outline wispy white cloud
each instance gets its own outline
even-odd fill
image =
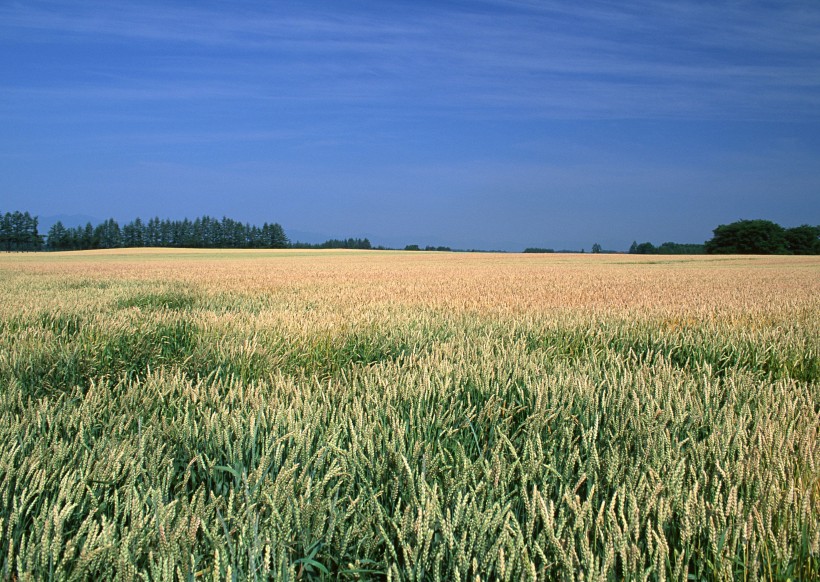
[[[681,2],[640,0],[628,3],[602,0],[590,2],[486,0],[470,4],[424,3],[345,11],[313,3],[220,5],[192,3],[171,5],[149,2],[43,2],[11,3],[0,6],[0,27],[5,43],[53,43],[128,46],[141,56],[126,63],[68,56],[65,65],[76,68],[82,81],[4,82],[6,95],[34,92],[34,96],[122,100],[285,100],[300,106],[345,107],[359,105],[398,115],[434,115],[438,112],[466,117],[579,118],[820,119],[820,4],[811,2]]]

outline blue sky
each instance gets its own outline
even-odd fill
[[[376,2],[352,1],[300,2],[0,1],[0,211],[19,209],[41,215],[80,214],[101,218],[224,216],[255,223],[278,221],[291,233],[308,236],[367,236],[378,245],[422,244],[517,250],[530,246],[627,249],[632,240],[702,242],[718,224],[745,218],[767,218],[788,226],[820,223],[820,3],[816,1],[530,1],[524,0]]]

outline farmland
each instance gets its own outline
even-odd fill
[[[92,577],[132,579],[385,578],[393,580],[650,579],[816,578],[820,572],[820,260],[812,257],[537,255],[316,251],[120,250],[0,256],[0,563],[2,579],[84,579]]]

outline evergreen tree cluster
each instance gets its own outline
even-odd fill
[[[33,251],[40,250],[43,245],[42,237],[38,232],[38,217],[32,217],[28,212],[12,212],[0,213],[0,249],[8,252],[13,251]]]
[[[47,248],[51,250],[79,250],[133,247],[236,248],[242,249],[259,248],[288,248],[289,241],[281,225],[265,223],[262,227],[239,222],[228,218],[219,219],[205,216],[192,220],[164,220],[153,218],[144,223],[139,217],[121,227],[113,218],[94,227],[91,223],[73,228],[67,228],[59,221],[52,226],[47,235]]]
[[[629,250],[631,254],[768,254],[815,255],[820,254],[820,226],[803,225],[787,229],[769,220],[740,220],[726,225],[720,225],[713,230],[714,237],[703,244],[685,244],[666,242],[657,247],[649,242],[639,243],[633,242]]]

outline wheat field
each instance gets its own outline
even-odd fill
[[[504,580],[648,580],[816,579],[820,573],[820,259],[809,257],[672,257],[616,255],[530,255],[329,251],[120,251],[0,255],[0,575],[2,579],[243,580],[271,579]]]

